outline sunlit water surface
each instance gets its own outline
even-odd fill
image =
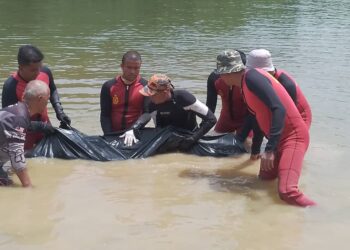
[[[52,69],[65,111],[72,118],[74,127],[88,134],[101,134],[99,122],[99,93],[103,82],[120,73],[119,64],[123,53],[131,49],[137,49],[143,56],[142,75],[147,78],[154,73],[168,73],[177,88],[186,88],[204,102],[206,97],[206,78],[215,66],[216,55],[225,48],[238,48],[247,52],[255,48],[267,48],[272,52],[275,65],[290,72],[300,85],[312,106],[313,116],[310,146],[305,160],[300,186],[303,191],[319,203],[318,207],[303,209],[287,205],[279,200],[275,182],[263,182],[255,178],[260,164],[248,160],[248,154],[238,158],[214,158],[185,155],[177,153],[157,156],[142,160],[115,161],[106,163],[78,160],[28,159],[29,172],[35,185],[34,189],[0,188],[0,249],[231,249],[347,249],[350,227],[350,173],[347,155],[350,149],[348,128],[350,120],[348,59],[350,55],[350,4],[347,0],[303,1],[280,0],[258,1],[247,0],[243,2],[198,0],[192,1],[131,0],[127,1],[40,1],[0,0],[0,79],[2,83],[17,67],[16,54],[19,46],[28,43],[36,44],[45,54],[45,63]],[[50,118],[56,126],[58,124],[50,107]],[[221,110],[219,102],[216,114]]]

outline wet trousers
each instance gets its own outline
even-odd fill
[[[309,133],[305,124],[297,129],[295,129],[289,133],[284,133],[275,153],[274,169],[268,171],[264,171],[260,169],[259,178],[266,180],[274,179],[278,177],[278,191],[281,199],[290,204],[305,207],[307,206],[316,205],[316,203],[310,199],[299,190],[298,183],[301,173],[303,160],[309,144]]]

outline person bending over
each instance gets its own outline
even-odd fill
[[[281,199],[290,204],[301,206],[311,206],[317,204],[299,190],[298,183],[302,167],[302,163],[309,144],[309,130],[294,103],[285,89],[276,79],[267,72],[261,69],[251,69],[247,70],[241,59],[239,52],[234,50],[226,50],[217,56],[217,72],[224,81],[241,88],[250,113],[254,116],[261,130],[268,140],[264,151],[261,155],[261,159],[259,177],[266,180],[278,178],[278,191]]]
[[[136,142],[135,131],[143,127],[153,118],[156,127],[165,127],[171,125],[175,127],[188,130],[192,132],[192,135],[185,138],[180,144],[179,149],[186,151],[213,127],[216,122],[216,118],[206,105],[201,102],[192,94],[185,90],[176,90],[172,84],[170,78],[163,74],[154,74],[149,80],[147,86],[141,89],[140,93],[145,96],[149,96],[151,101],[148,105],[147,110],[133,125],[130,130],[126,132],[126,136],[129,146]],[[195,117],[199,116],[203,121],[198,125]]]

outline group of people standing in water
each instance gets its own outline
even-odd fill
[[[207,83],[207,99],[205,105],[187,90],[176,89],[168,76],[163,74],[154,74],[147,80],[141,77],[140,70],[142,62],[140,54],[136,51],[129,51],[124,54],[120,65],[122,74],[104,83],[100,93],[100,123],[104,134],[123,132],[122,137],[127,147],[139,142],[138,133],[152,118],[156,127],[164,127],[170,125],[191,131],[191,135],[183,138],[179,146],[180,151],[190,149],[199,139],[213,128],[216,133],[235,133],[238,140],[244,142],[248,137],[252,137],[251,160],[260,160],[259,179],[266,180],[278,179],[278,190],[280,198],[287,203],[304,207],[317,204],[298,189],[298,183],[301,172],[303,159],[309,144],[309,130],[312,118],[310,106],[298,85],[286,71],[278,69],[273,65],[270,52],[264,49],[256,49],[246,54],[238,50],[225,50],[216,57],[217,67],[209,76]],[[31,182],[25,166],[24,152],[34,147],[44,135],[54,132],[47,114],[47,103],[49,99],[63,128],[70,128],[71,120],[63,110],[51,70],[42,64],[44,56],[39,49],[31,45],[20,46],[18,54],[18,70],[5,81],[2,90],[2,107],[0,114],[0,185],[10,185],[12,182],[7,173],[2,167],[6,161],[10,160],[13,169],[19,178],[23,186],[31,186]],[[222,107],[218,121],[214,115],[218,96],[221,97]],[[262,153],[260,152],[264,136],[268,140]],[[201,123],[197,125],[197,116],[201,119]]]

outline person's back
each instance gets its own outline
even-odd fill
[[[285,117],[284,124],[280,140],[283,140],[283,138],[288,136],[291,131],[295,132],[295,130],[301,128],[302,130],[305,126],[299,126],[302,118],[300,114],[288,93],[280,83],[273,77],[267,72],[261,69],[249,69],[242,80],[243,93],[249,109],[253,111],[258,122],[259,126],[266,136],[268,136],[270,131],[271,125],[272,115],[268,107],[261,101],[255,97],[255,93],[250,90],[249,84],[253,84],[256,85],[263,76],[267,79],[271,85],[272,83],[272,88],[278,97],[283,106],[285,110]],[[303,125],[305,123],[301,123]]]
[[[284,70],[279,69],[275,69],[274,77],[282,84],[289,94],[293,100],[295,104],[307,126],[309,128],[311,127],[312,119],[312,113],[311,108],[307,100],[300,87],[290,75],[289,73]]]
[[[251,69],[256,68],[262,69],[274,76],[285,89],[289,95],[292,99],[303,119],[309,129],[311,125],[312,118],[312,114],[310,106],[306,98],[301,90],[299,86],[291,76],[284,70],[278,69],[273,65],[271,53],[265,49],[256,49],[248,53],[247,59],[247,67]]]
[[[185,90],[176,90],[171,90],[171,99],[159,104],[150,103],[149,108],[149,112],[157,111],[156,118],[155,117],[156,123],[156,127],[165,127],[171,125],[179,128],[186,129],[191,131],[197,128],[196,113],[188,109],[187,110],[184,108],[194,104],[196,100],[194,96]]]

